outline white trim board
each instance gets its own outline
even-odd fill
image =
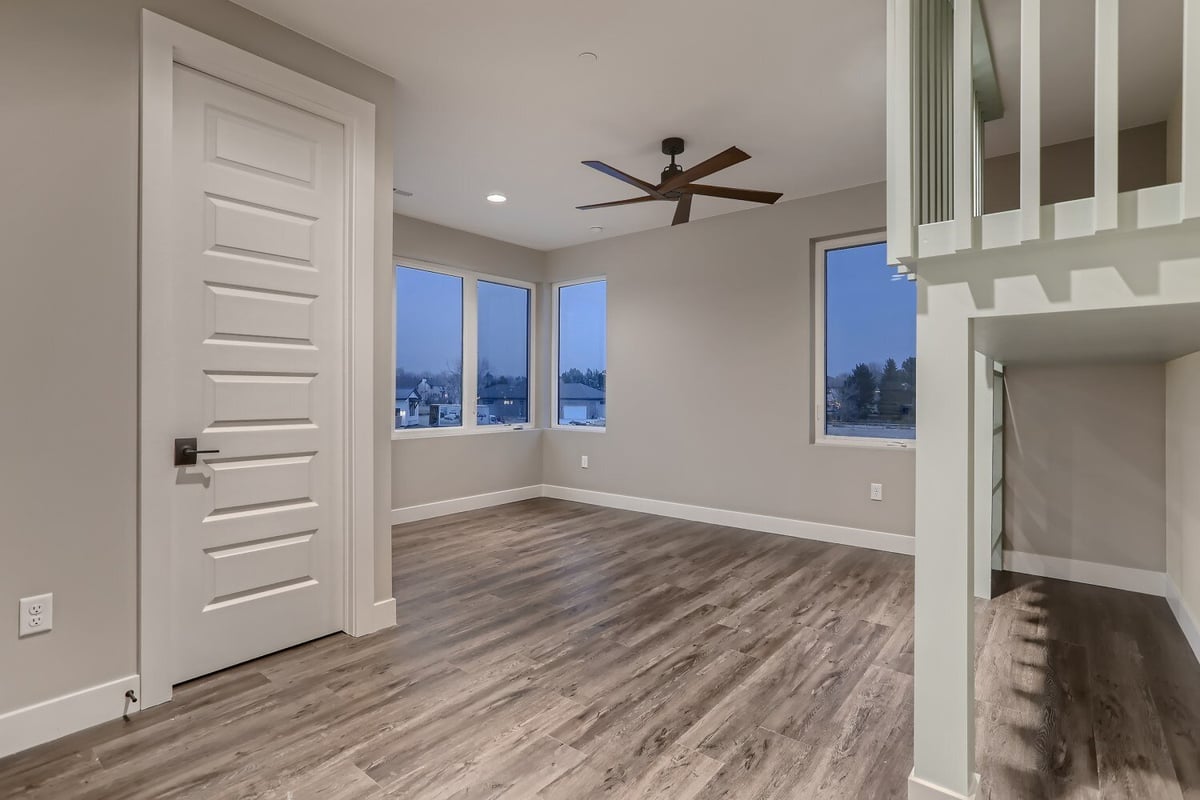
[[[914,538],[905,535],[722,509],[552,485],[543,484],[394,509],[392,513],[392,525],[400,524],[541,497],[546,497],[755,531],[895,553],[912,556],[915,551]]]
[[[1166,596],[1166,573],[1078,560],[1005,550],[1003,554],[1003,570],[1008,571],[1128,591],[1162,597]]]
[[[895,553],[911,556],[915,554],[915,539],[911,536],[780,517],[629,496],[545,484],[543,496],[620,509],[730,527]]]
[[[543,486],[539,484],[523,487],[392,509],[391,524],[395,525],[496,506],[535,498],[543,496]]]
[[[397,624],[397,620],[396,601],[394,597],[389,597],[384,600],[376,601],[373,607],[373,630],[378,631],[393,627]]]
[[[1179,625],[1199,662],[1200,660],[1200,621],[1192,613],[1184,601],[1179,589],[1169,575],[1165,577],[1166,599]]]
[[[908,784],[908,800],[974,800],[978,795],[980,779],[979,774],[973,774],[969,791],[965,795],[942,787],[915,776],[915,771],[909,775]]]
[[[0,758],[4,757],[61,737],[120,717],[127,712],[126,692],[131,690],[136,693],[140,691],[139,675],[134,674],[11,711],[0,715]],[[130,712],[137,710],[137,705],[127,707]]]

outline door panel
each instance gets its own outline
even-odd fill
[[[178,468],[172,495],[172,562],[175,681],[181,681],[342,629],[343,614],[342,451],[345,242],[344,130],[341,125],[179,65],[175,67],[174,150],[174,251],[171,265],[175,399],[171,410],[177,437],[198,436],[200,449],[220,452],[199,456],[197,466]]]

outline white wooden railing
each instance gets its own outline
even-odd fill
[[[983,248],[1014,246],[1035,240],[1076,238],[1110,230],[1162,226],[1200,218],[1200,0],[1184,0],[1181,142],[1181,182],[1137,191],[1129,201],[1118,195],[1118,66],[1119,0],[1095,0],[1094,196],[1043,208],[1041,204],[1041,0],[1020,0],[1020,208],[992,214],[982,214],[983,123],[1003,114],[978,0],[888,0],[888,199],[888,249],[891,262],[909,270],[921,259]]]

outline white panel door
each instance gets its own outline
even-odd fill
[[[176,437],[197,437],[198,449],[220,451],[197,456],[197,465],[177,467],[172,494],[173,680],[179,682],[342,629],[343,619],[342,457],[345,236],[344,130],[341,125],[177,64],[174,72],[173,257],[171,265],[174,369],[172,418]]]

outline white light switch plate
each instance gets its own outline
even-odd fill
[[[872,483],[870,487],[870,499],[873,501],[883,501],[883,488],[881,483]]]
[[[581,468],[585,469],[589,468],[589,460],[588,456],[584,455],[581,458]]]
[[[18,637],[22,637],[45,632],[51,630],[53,618],[52,613],[53,594],[44,594],[20,599],[19,603],[20,613]]]

